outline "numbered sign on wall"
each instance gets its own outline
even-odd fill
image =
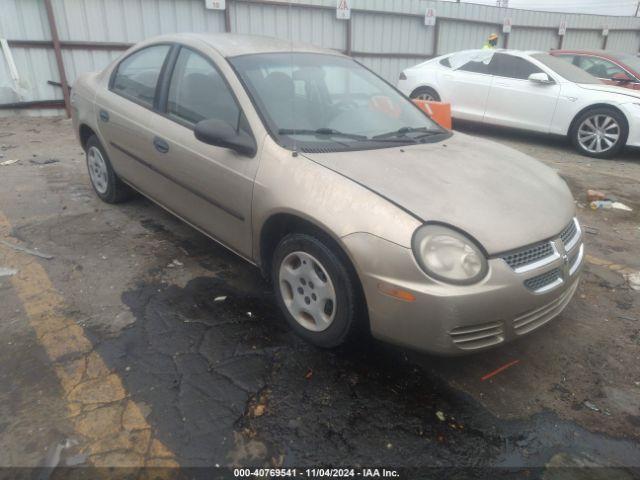
[[[425,15],[424,22],[425,26],[435,26],[436,22],[436,13],[435,9],[431,8],[427,8]]]
[[[566,20],[562,20],[560,23],[558,33],[558,35],[563,36],[566,34],[567,24]]]
[[[341,20],[349,20],[351,15],[350,0],[337,0],[336,17]]]
[[[226,0],[205,0],[205,6],[207,9],[218,10],[225,10],[226,8]]]
[[[502,29],[503,33],[509,33],[511,32],[512,24],[512,20],[510,17],[506,17],[503,21],[503,27]]]

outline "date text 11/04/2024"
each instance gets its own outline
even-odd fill
[[[311,478],[355,478],[359,477],[366,478],[396,478],[400,476],[398,471],[393,469],[377,468],[361,468],[357,469],[349,468],[308,468],[304,469],[284,468],[277,469],[259,468],[255,469],[243,468],[238,468],[233,470],[234,478],[265,477],[271,478],[276,477],[289,477],[294,478],[298,477]]]

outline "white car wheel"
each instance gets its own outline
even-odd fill
[[[620,152],[625,146],[628,133],[628,127],[624,115],[612,108],[603,107],[589,110],[584,112],[575,119],[570,135],[572,141],[578,151],[587,156],[598,158],[609,158]]]

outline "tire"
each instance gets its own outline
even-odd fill
[[[273,255],[271,273],[277,303],[294,332],[307,341],[321,348],[333,348],[343,344],[353,337],[360,329],[359,315],[364,304],[360,297],[355,273],[351,273],[345,261],[330,246],[331,242],[318,236],[302,233],[293,233],[284,237],[277,246]],[[332,305],[323,299],[333,290],[334,300]],[[306,308],[316,316],[303,312],[295,314],[298,307]],[[322,272],[327,278],[328,282],[322,282]],[[324,320],[318,321],[319,316]]]
[[[433,88],[429,87],[419,87],[411,93],[410,98],[413,100],[417,100],[440,101],[441,99],[439,95]]]
[[[618,154],[626,144],[628,133],[628,126],[627,121],[623,114],[613,108],[603,107],[589,109],[577,116],[573,123],[569,136],[576,150],[583,155],[596,158],[610,158]],[[598,132],[604,134],[606,136],[598,136]],[[592,137],[590,132],[594,132]],[[603,131],[602,127],[606,127]]]
[[[85,147],[87,166],[92,187],[99,198],[106,203],[114,204],[123,202],[129,199],[133,196],[133,190],[120,179],[115,172],[108,157],[97,136],[93,135],[87,141]]]

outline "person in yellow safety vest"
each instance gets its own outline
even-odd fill
[[[483,49],[495,49],[497,45],[498,39],[498,35],[495,33],[491,33],[493,34],[490,34],[487,40],[487,43],[484,44]]]

